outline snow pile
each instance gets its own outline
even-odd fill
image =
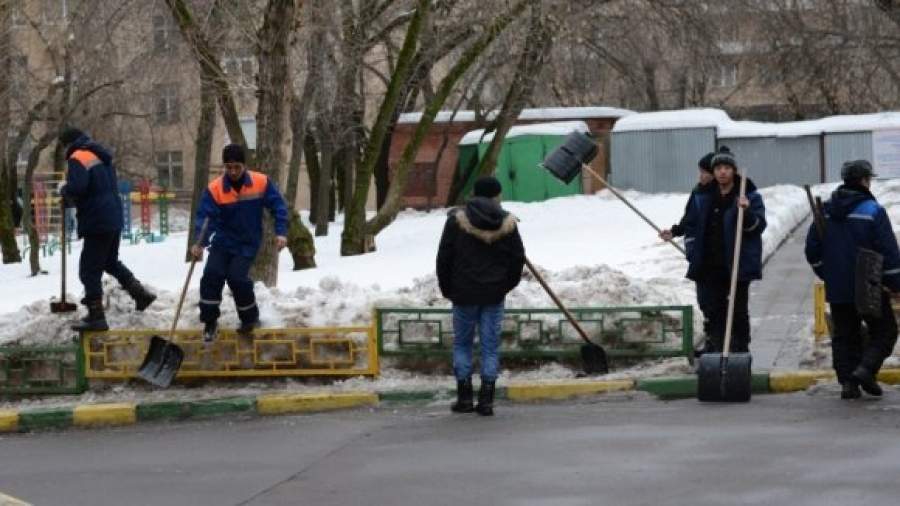
[[[596,195],[559,198],[540,203],[507,202],[503,205],[520,218],[520,228],[528,255],[565,303],[585,306],[694,304],[693,284],[683,278],[687,265],[679,252],[656,238],[656,233],[606,190]],[[370,323],[373,306],[446,307],[450,304],[440,296],[434,272],[434,257],[446,214],[444,210],[429,213],[407,210],[378,237],[378,251],[364,256],[339,257],[340,223],[333,224],[329,236],[317,238],[317,269],[293,271],[288,251],[281,254],[278,287],[269,289],[260,284],[255,287],[263,321],[268,326],[360,325]],[[104,278],[108,319],[113,328],[169,328],[188,266],[183,261],[185,232],[171,234],[163,243],[122,244],[120,257],[159,298],[144,314],[133,312],[133,302],[111,277]],[[74,316],[49,314],[49,301],[59,295],[59,256],[44,258],[42,265],[50,274],[29,278],[26,264],[0,265],[0,280],[15,297],[0,299],[0,343],[65,343],[73,337],[67,326]],[[769,227],[764,235],[764,249],[769,255],[805,215],[806,202],[803,190],[792,186],[778,186],[760,190],[766,202]],[[679,220],[688,195],[627,193],[629,199],[663,228]],[[519,287],[508,296],[507,307],[552,307],[552,302],[528,272]],[[202,267],[198,265],[182,313],[179,328],[200,327],[197,311],[199,275]],[[238,325],[232,299],[226,287],[220,323],[224,327]],[[75,272],[81,241],[74,243],[69,263],[69,286],[80,291]],[[81,295],[70,290],[67,299],[77,301]]]

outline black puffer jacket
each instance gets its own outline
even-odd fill
[[[517,229],[515,217],[502,209],[494,200],[475,196],[462,208],[450,210],[440,242],[437,258],[437,275],[442,294],[456,305],[491,305],[501,303],[508,292],[517,286],[521,278],[524,261],[524,247]]]

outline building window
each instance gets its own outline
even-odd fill
[[[159,186],[166,188],[183,189],[183,176],[182,151],[166,151],[156,153],[156,158],[157,182]]]
[[[238,51],[222,58],[222,66],[227,76],[240,87],[255,87],[256,60],[249,52],[244,51]]]
[[[738,79],[738,67],[737,63],[728,63],[720,65],[718,73],[713,78],[713,85],[720,87],[732,87],[736,86]]]
[[[155,89],[155,109],[154,111],[157,124],[170,124],[178,121],[179,117],[179,103],[177,89],[175,85],[158,85]]]
[[[171,16],[159,15],[153,16],[153,30],[154,50],[157,52],[169,52],[174,48],[175,38],[174,27],[172,21]]]

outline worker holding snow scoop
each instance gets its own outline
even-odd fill
[[[749,283],[762,277],[762,233],[766,227],[765,210],[762,198],[751,180],[746,180],[746,196],[739,197],[740,177],[734,155],[723,145],[710,161],[715,181],[695,194],[684,218],[685,243],[689,265],[687,277],[696,282],[699,301],[709,319],[709,353],[722,351],[727,318],[731,268],[733,263],[738,205],[747,211],[743,224],[743,238],[739,256],[734,312],[733,337],[730,352],[741,353],[749,351],[750,331],[748,304]]]
[[[58,141],[64,148],[67,161],[66,183],[60,187],[59,192],[67,206],[75,206],[77,214],[77,233],[84,241],[79,263],[79,276],[85,289],[83,302],[89,312],[82,320],[71,326],[75,331],[100,331],[109,329],[102,303],[102,275],[104,271],[114,276],[133,299],[137,310],[142,311],[156,299],[156,295],[147,291],[118,257],[123,218],[122,205],[119,194],[116,172],[109,152],[79,129],[67,127],[60,134]]]
[[[713,151],[703,156],[698,162],[698,182],[692,191],[686,204],[684,214],[678,223],[673,225],[671,228],[662,230],[659,234],[660,239],[666,241],[670,241],[675,237],[680,237],[685,235],[686,231],[686,222],[688,214],[697,193],[704,192],[713,181],[714,177],[711,162],[715,154]],[[710,332],[708,311],[706,300],[700,296],[704,293],[700,290],[698,284],[697,295],[697,302],[703,317],[703,326],[704,338],[702,342],[695,350],[695,357],[712,350],[710,342],[708,338]]]
[[[520,282],[525,260],[524,247],[516,226],[517,218],[500,207],[501,184],[495,177],[485,176],[475,182],[473,196],[463,208],[456,208],[450,211],[441,237],[436,263],[440,292],[453,303],[453,319],[454,339],[453,366],[457,384],[457,400],[451,407],[452,412],[463,413],[475,412],[484,416],[493,416],[493,403],[496,379],[498,375],[500,338],[505,296]],[[476,326],[479,332],[481,352],[481,382],[477,406],[473,406],[472,363],[473,342]]]
[[[807,260],[815,272],[825,283],[826,299],[830,304],[833,326],[831,339],[833,368],[842,387],[841,399],[855,399],[861,396],[860,387],[871,395],[880,396],[883,392],[876,379],[884,359],[890,355],[897,340],[898,326],[890,303],[888,290],[895,293],[900,292],[900,254],[888,215],[869,190],[874,176],[870,162],[864,160],[844,162],[841,171],[842,183],[824,205],[824,216],[820,216],[819,229],[812,223],[807,235],[805,252]],[[860,287],[860,255],[865,249],[879,258],[875,284],[875,309],[864,313],[860,310],[858,295],[865,287]],[[864,343],[860,333],[862,321],[866,323],[869,339]]]
[[[200,320],[204,322],[203,339],[208,342],[214,340],[217,334],[223,288],[227,281],[232,292],[240,321],[239,332],[246,335],[259,326],[259,313],[249,272],[262,241],[263,226],[262,219],[263,208],[267,208],[273,214],[277,248],[282,249],[287,243],[288,212],[284,199],[274,183],[265,174],[248,170],[245,165],[245,152],[239,144],[229,144],[223,148],[222,158],[225,169],[225,175],[212,181],[204,191],[197,209],[195,234],[196,242],[191,248],[192,255],[199,260],[203,255],[203,249],[208,245],[210,253],[200,282]],[[202,233],[202,225],[208,219],[207,233]]]

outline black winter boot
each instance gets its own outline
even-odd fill
[[[451,411],[457,413],[471,413],[474,411],[473,400],[473,386],[470,378],[465,380],[457,380],[457,401],[451,405]]]
[[[216,339],[218,330],[217,321],[212,321],[204,323],[204,329],[202,335],[204,342],[209,343],[213,342]]]
[[[478,403],[475,410],[479,415],[486,416],[493,416],[493,404],[495,388],[495,381],[484,381],[483,379],[478,396]]]
[[[857,380],[864,391],[873,396],[881,396],[883,393],[882,389],[878,383],[875,375],[868,369],[860,364],[851,374],[855,380]]]
[[[152,304],[156,300],[157,296],[154,294],[147,291],[140,282],[134,279],[124,288],[135,301],[137,311],[142,311]]]
[[[848,400],[856,399],[860,398],[862,394],[860,390],[859,385],[856,381],[848,380],[843,383],[841,393],[841,399]]]
[[[105,331],[110,329],[106,320],[101,300],[95,300],[93,301],[83,301],[88,310],[88,315],[83,318],[80,322],[71,325],[72,329],[79,332],[90,331]]]
[[[258,319],[253,321],[247,322],[242,321],[240,325],[237,330],[238,333],[244,335],[248,335],[252,333],[255,329],[261,327],[261,323]]]

